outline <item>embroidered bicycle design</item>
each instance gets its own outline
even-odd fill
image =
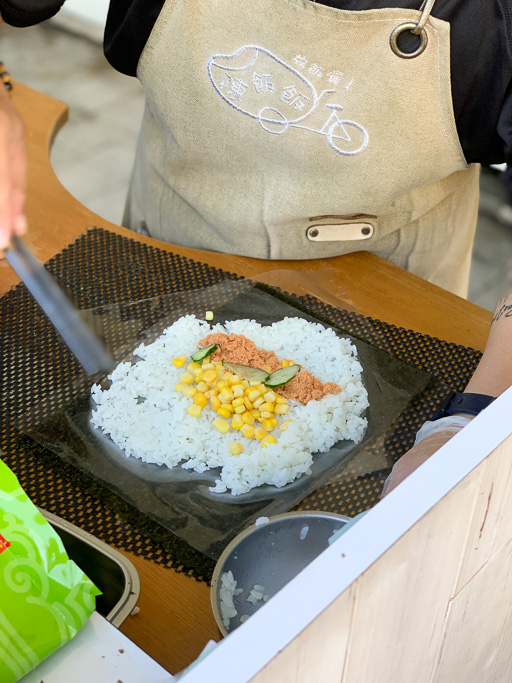
[[[290,129],[299,129],[324,136],[330,148],[342,156],[355,156],[361,154],[369,145],[369,135],[363,126],[354,121],[340,117],[343,106],[325,101],[337,90],[325,89],[318,94],[313,84],[300,72],[287,64],[265,49],[257,46],[242,46],[230,55],[215,54],[207,61],[207,73],[212,85],[221,98],[237,111],[256,120],[264,131],[280,136]],[[326,103],[327,119],[325,109],[320,104]]]

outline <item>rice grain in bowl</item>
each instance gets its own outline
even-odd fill
[[[200,472],[219,467],[220,475],[211,491],[219,493],[230,491],[233,495],[242,494],[264,483],[280,487],[309,472],[313,454],[326,452],[339,440],[362,441],[368,422],[363,414],[368,405],[367,393],[361,381],[362,368],[357,359],[355,346],[348,340],[338,337],[333,329],[298,318],[286,318],[269,326],[262,326],[252,320],[235,320],[212,326],[190,314],[176,320],[154,343],[139,346],[133,353],[140,361],[120,363],[110,376],[111,384],[106,390],[96,384],[91,391],[95,405],[91,420],[93,426],[101,430],[128,456],[171,468],[178,466]],[[324,383],[335,382],[342,390],[303,405],[291,399],[288,414],[274,416],[278,423],[274,431],[276,443],[265,443],[232,430],[222,434],[215,426],[218,415],[208,404],[196,417],[188,413],[193,400],[176,390],[184,369],[173,364],[173,359],[184,355],[188,357],[197,350],[199,341],[211,333],[244,334],[261,349],[273,350],[279,359],[292,359]],[[230,451],[230,443],[234,438],[244,446],[242,452],[236,455]],[[284,432],[279,427],[286,421]]]

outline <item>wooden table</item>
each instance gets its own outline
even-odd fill
[[[492,314],[366,252],[361,252],[329,259],[300,261],[267,261],[189,249],[135,235],[139,240],[217,267],[283,287],[298,294],[308,292],[325,301],[403,327],[478,349],[484,348]],[[29,226],[26,242],[40,260],[46,261],[64,248],[87,229],[95,225],[134,238],[134,233],[102,219],[75,200],[60,184],[49,163],[49,151],[54,137],[67,118],[67,105],[16,83],[11,95],[26,123],[28,139],[28,194],[26,208]],[[187,576],[125,552],[136,566],[141,578],[140,612],[126,620],[121,630],[173,674],[192,662],[209,639],[218,640],[220,636],[210,608],[208,586]],[[0,295],[20,281],[4,259],[0,264]]]

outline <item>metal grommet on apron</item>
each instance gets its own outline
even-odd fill
[[[393,52],[398,56],[405,59],[409,59],[414,58],[422,54],[426,48],[428,43],[428,37],[425,26],[435,1],[436,0],[424,0],[421,9],[422,13],[417,23],[409,22],[402,23],[395,28],[391,34],[390,39],[390,45]],[[409,52],[404,52],[398,45],[399,36],[406,31],[420,36],[420,42],[416,50]]]

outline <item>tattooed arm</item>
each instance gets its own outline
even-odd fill
[[[512,383],[512,263],[508,269],[500,299],[496,307],[492,321],[488,339],[483,355],[471,379],[465,389],[466,392],[497,396],[506,390]],[[456,424],[431,434],[411,448],[394,466],[384,486],[382,496],[386,495],[459,431],[467,420],[462,419]]]
[[[502,289],[502,295],[495,309],[485,350],[481,360],[474,374],[466,388],[467,392],[487,394],[497,396],[504,392],[512,383],[512,264],[509,265]]]

